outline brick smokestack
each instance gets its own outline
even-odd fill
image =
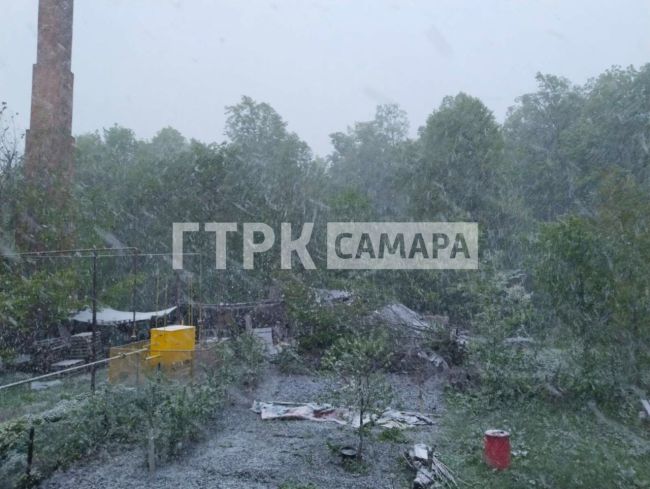
[[[71,61],[73,26],[73,0],[39,0],[37,61],[33,68],[30,128],[27,132],[24,165],[26,183],[25,200],[23,204],[17,238],[20,246],[30,249],[41,249],[70,242],[71,228],[69,209],[70,191],[73,170],[74,140],[72,136],[73,87],[74,79],[71,69]]]

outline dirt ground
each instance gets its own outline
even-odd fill
[[[66,471],[57,473],[42,485],[48,489],[78,488],[83,489],[157,488],[161,489],[210,488],[239,489],[284,488],[288,489],[397,488],[410,487],[409,477],[400,461],[401,455],[409,445],[402,443],[379,441],[376,436],[382,428],[376,428],[364,454],[368,463],[363,471],[351,471],[343,467],[339,458],[327,445],[354,445],[356,435],[350,427],[335,424],[304,421],[262,421],[250,409],[253,400],[305,402],[318,400],[327,393],[327,384],[320,378],[301,375],[283,375],[271,369],[254,392],[234,394],[233,401],[218,418],[213,429],[206,430],[205,440],[191,447],[185,456],[158,468],[152,477],[148,477],[143,449],[139,447],[128,451],[113,449],[104,451],[89,462],[76,465]],[[407,376],[391,375],[389,379],[395,390],[393,407],[415,411],[419,410],[418,389]],[[434,378],[425,385],[423,411],[430,414],[441,412],[441,383]],[[434,444],[438,427],[434,425],[404,430],[407,440]]]

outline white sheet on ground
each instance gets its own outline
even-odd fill
[[[280,419],[291,420],[304,420],[324,422],[333,422],[343,425],[350,425],[357,428],[360,423],[359,414],[345,408],[337,408],[327,404],[303,403],[271,403],[254,401],[251,410],[259,414],[262,420]],[[387,428],[394,428],[403,429],[416,426],[435,424],[431,418],[419,413],[400,411],[392,409],[386,409],[381,416],[364,416],[364,425],[373,420],[375,424]]]

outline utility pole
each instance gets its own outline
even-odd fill
[[[97,354],[96,349],[96,338],[97,316],[97,253],[96,249],[93,249],[92,262],[92,323],[91,346],[91,391],[94,395],[96,384],[96,372],[95,363]]]
[[[175,270],[175,300],[177,308],[176,313],[178,320],[177,324],[182,323],[181,317],[180,304],[180,272],[179,270]]]
[[[137,265],[138,249],[134,249],[132,259],[132,274],[133,278],[132,289],[132,309],[133,313],[132,320],[132,340],[135,340],[137,336],[136,331],[136,302],[137,280]]]

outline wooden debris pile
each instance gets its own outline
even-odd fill
[[[90,331],[77,334],[70,336],[70,348],[69,352],[70,358],[77,359],[81,359],[88,361],[92,359],[93,344],[93,335]],[[97,356],[101,356],[102,348],[101,336],[99,332],[96,332],[94,341],[95,345],[95,351]]]
[[[447,466],[436,457],[433,451],[429,446],[420,443],[415,445],[405,453],[406,463],[417,472],[413,482],[413,489],[423,489],[447,487],[457,487],[457,483],[455,478]]]

